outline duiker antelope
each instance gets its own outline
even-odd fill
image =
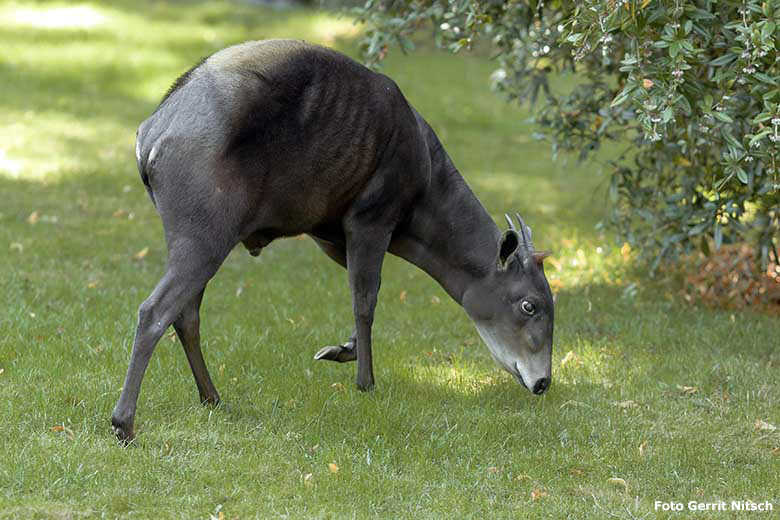
[[[242,242],[253,256],[276,238],[307,233],[326,254],[348,270],[356,331],[347,343],[321,349],[314,358],[342,362],[357,360],[357,386],[363,390],[373,387],[371,332],[384,254],[389,251],[426,271],[466,310],[497,363],[534,394],[542,394],[550,386],[553,327],[553,299],[541,264],[546,254],[533,249],[530,230],[520,218],[502,233],[464,181],[430,126],[408,102],[394,82],[333,50],[293,40],[252,41],[219,51],[178,78],[155,111],[138,129],[136,153],[139,173],[162,220],[169,254],[165,274],[140,309],[130,362],[121,395],[112,415],[113,430],[120,439],[132,439],[134,418],[142,379],[156,344],[171,323],[183,345],[203,403],[217,403],[219,398],[203,360],[199,338],[199,310],[205,287],[233,247]]]

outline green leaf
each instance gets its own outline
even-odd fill
[[[713,111],[711,114],[712,116],[721,121],[727,123],[732,123],[734,122],[732,118],[727,114],[724,112],[717,111]]]
[[[734,53],[728,53],[710,61],[707,65],[714,66],[722,66],[727,65],[734,61],[738,58],[738,55]]]
[[[628,83],[624,88],[613,100],[610,105],[610,107],[616,107],[624,103],[628,99],[630,95],[636,88],[636,84],[632,83]]]
[[[688,236],[692,237],[699,234],[706,229],[711,225],[711,221],[706,221],[696,225],[688,231]]]
[[[721,130],[721,135],[730,147],[734,148],[734,151],[730,151],[731,155],[735,157],[739,156],[741,152],[744,148],[742,144],[734,138],[734,137],[731,133],[726,127]]]
[[[773,132],[771,129],[766,129],[751,137],[749,143],[751,145],[761,140]]]
[[[766,121],[767,121],[773,117],[771,113],[767,112],[763,112],[758,115],[753,119],[753,123],[756,124]]]
[[[756,78],[765,83],[773,85],[777,85],[778,83],[775,79],[762,72],[755,72],[754,75]]]

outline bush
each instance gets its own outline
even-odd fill
[[[625,148],[609,160],[611,213],[607,221],[628,242],[658,262],[694,247],[708,248],[748,239],[757,245],[761,262],[766,265],[771,254],[777,258],[776,244],[780,223],[780,56],[776,41],[780,24],[780,1],[711,1],[605,0],[505,1],[423,0],[414,2],[369,0],[354,13],[369,26],[362,46],[369,64],[379,64],[391,45],[399,44],[405,53],[415,49],[411,37],[430,23],[437,44],[454,52],[471,47],[481,38],[491,45],[499,67],[493,76],[495,88],[513,101],[536,101],[535,119],[543,133],[551,139],[554,150],[574,151],[584,160],[604,143],[612,140]],[[577,84],[562,94],[549,87],[548,76],[565,71],[576,72]]]

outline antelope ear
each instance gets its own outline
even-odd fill
[[[513,258],[516,258],[515,254],[517,251],[520,244],[519,236],[517,232],[511,229],[504,232],[499,242],[498,262],[498,267],[501,269],[506,269]]]
[[[533,261],[539,266],[542,266],[543,260],[551,254],[549,251],[542,251],[538,252],[534,252],[532,253],[532,257]]]

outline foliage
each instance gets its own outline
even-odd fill
[[[576,151],[585,160],[607,140],[628,146],[609,161],[611,172],[611,222],[621,237],[659,259],[699,244],[707,252],[710,236],[716,249],[723,243],[749,238],[760,246],[762,264],[768,263],[780,226],[780,56],[776,43],[780,22],[780,5],[777,1],[629,0],[484,1],[440,0],[414,2],[369,0],[355,12],[370,26],[362,46],[369,62],[379,63],[392,43],[398,42],[406,52],[414,48],[411,38],[423,24],[432,23],[436,42],[454,52],[474,45],[480,37],[489,40],[499,66],[493,77],[496,89],[511,99],[532,101],[544,93],[535,118],[556,150]],[[579,83],[564,93],[549,87],[548,75],[574,71]]]

